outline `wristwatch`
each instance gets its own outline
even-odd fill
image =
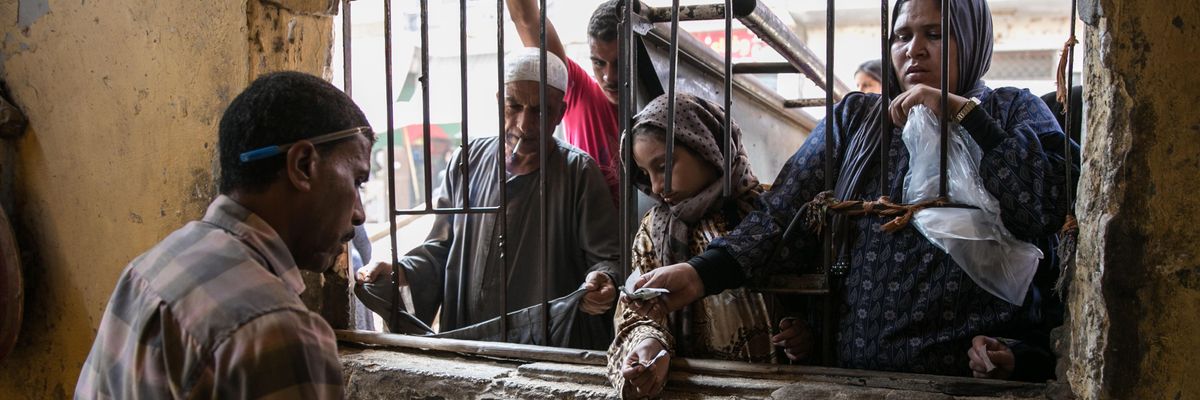
[[[980,104],[980,100],[976,97],[972,97],[962,106],[958,112],[953,118],[954,122],[961,123],[966,116]]]

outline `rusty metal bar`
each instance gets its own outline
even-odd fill
[[[666,22],[671,21],[673,8],[678,9],[679,21],[696,21],[726,19],[724,10],[728,7],[733,9],[734,17],[739,19],[750,15],[756,7],[756,1],[735,0],[731,4],[728,0],[723,4],[703,4],[678,7],[645,7],[646,11],[643,15],[652,22]]]
[[[622,17],[620,25],[619,62],[620,83],[618,107],[619,128],[622,133],[620,151],[622,176],[619,189],[619,200],[621,261],[622,271],[625,277],[632,275],[632,245],[631,234],[633,228],[629,217],[637,211],[630,211],[631,203],[636,203],[636,196],[632,184],[634,177],[633,171],[635,167],[632,155],[632,119],[635,107],[633,86],[635,70],[634,53],[633,8],[627,2],[622,9]],[[622,282],[613,282],[617,287],[621,286]]]
[[[889,12],[889,0],[881,0],[881,22],[880,29],[882,78],[881,83],[881,95],[879,111],[881,131],[879,135],[879,142],[880,172],[879,185],[880,195],[889,195],[890,183],[887,179],[887,173],[890,167],[890,147],[893,128],[888,108],[891,100],[891,83],[895,76],[892,71],[894,67],[890,57],[891,35]]]
[[[949,43],[948,35],[952,33],[950,16],[953,12],[951,8],[952,2],[948,0],[941,0],[942,21],[941,26],[941,94],[940,107],[941,111],[940,136],[940,164],[939,195],[944,198],[948,197],[948,148],[950,112],[948,108],[949,82],[948,67]]]
[[[540,0],[540,26],[539,99],[539,143],[540,147],[538,172],[539,178],[540,205],[539,209],[540,219],[540,268],[542,287],[542,325],[545,344],[549,345],[550,336],[549,323],[549,288],[548,267],[549,253],[548,236],[547,183],[547,176],[546,171],[548,144],[552,137],[548,124],[547,115],[548,111],[547,80],[547,0]]]
[[[1074,215],[1074,207],[1075,187],[1072,176],[1072,167],[1074,163],[1072,156],[1072,145],[1071,140],[1073,120],[1072,107],[1074,51],[1078,0],[1072,0],[1070,28],[1070,43],[1066,55],[1068,62],[1066,73],[1066,96],[1063,106],[1064,114],[1064,122],[1063,126],[1064,134],[1064,167],[1066,171],[1065,178],[1066,185],[1067,215]]]
[[[501,341],[508,342],[508,298],[507,294],[509,270],[506,251],[507,217],[507,178],[505,160],[505,120],[505,89],[504,79],[505,75],[504,44],[504,0],[497,0],[497,72],[498,94],[497,98],[498,116],[498,133],[499,137],[496,156],[497,166],[497,180],[499,187],[500,199],[498,217],[500,227],[497,242],[502,275],[501,280],[503,289],[500,294],[502,307],[500,321]]]
[[[803,73],[818,86],[825,87],[825,73],[819,69],[821,61],[778,17],[765,7],[760,7],[756,0],[734,0],[732,6],[733,14],[750,30]],[[725,6],[721,4],[708,4],[685,7],[680,13],[687,17],[682,20],[713,20],[723,18],[725,13]],[[651,22],[666,22],[672,10],[659,7],[644,7],[644,14]],[[833,77],[835,98],[839,100],[850,91],[845,84]]]
[[[352,32],[351,25],[351,0],[342,0],[342,34],[343,56],[343,89],[347,96],[352,98],[352,62],[351,53],[352,48],[351,44],[352,40],[351,36]]]
[[[799,108],[820,107],[835,104],[827,98],[807,98],[805,99],[795,99],[785,100],[783,103],[783,107],[788,108]]]
[[[778,52],[782,56],[798,68],[816,84],[821,87],[826,87],[827,76],[833,83],[834,99],[839,100],[851,90],[833,75],[826,74],[815,67],[822,63],[803,43],[779,18],[764,7],[755,7],[754,11],[748,16],[740,19],[746,27],[757,34],[761,39]]]
[[[475,207],[473,208],[435,208],[426,210],[424,209],[396,210],[393,213],[398,216],[405,215],[448,215],[471,214],[494,214],[499,213],[501,207]]]
[[[746,62],[733,64],[732,73],[735,74],[782,74],[799,73],[800,71],[792,64],[785,62]]]
[[[724,108],[725,114],[724,129],[724,170],[725,174],[723,182],[723,196],[729,198],[732,194],[732,179],[731,174],[733,154],[732,137],[732,101],[733,79],[732,52],[732,13],[725,13],[725,30],[724,84]],[[725,9],[733,9],[732,0],[725,0]]]
[[[420,80],[422,84],[423,147],[424,181],[424,203],[427,210],[431,210],[433,206],[432,186],[431,133],[430,98],[429,36],[428,0],[421,0],[421,76]],[[389,105],[394,101],[394,97],[389,97]],[[387,73],[391,74],[390,68]]]
[[[833,123],[835,119],[833,85],[827,83],[824,87],[825,94],[824,103],[825,108],[824,147],[824,180],[825,190],[833,190],[835,186],[835,180],[833,162],[835,128]],[[833,77],[834,73],[835,26],[836,24],[834,0],[827,0],[826,33],[826,51],[825,70],[826,76]],[[831,296],[822,300],[822,317],[824,328],[821,333],[823,361],[828,364],[833,360],[833,335],[831,334],[833,307]],[[832,229],[823,229],[822,259],[825,271],[830,271],[835,261],[836,252],[832,236]],[[830,218],[827,214],[820,218]],[[838,285],[828,285],[833,288]]]
[[[535,345],[442,338],[434,338],[400,334],[382,333],[366,331],[336,330],[335,335],[339,341],[374,346],[387,346],[416,349],[452,352],[463,354],[514,360],[532,360],[576,364],[603,366],[606,362],[605,352],[599,351],[551,347]]]
[[[674,158],[675,133],[674,124],[676,113],[675,103],[678,68],[678,50],[679,10],[679,0],[672,0],[671,23],[669,45],[668,95],[668,120],[666,136],[664,183],[663,193],[670,193],[673,188],[672,181]],[[671,237],[671,226],[668,225],[667,236]]]
[[[460,18],[459,30],[460,38],[460,65],[461,137],[460,169],[462,173],[462,195],[463,201],[462,208],[467,210],[471,209],[470,189],[469,130],[468,83],[467,20],[467,0],[460,0],[459,4]],[[467,254],[463,258],[469,260],[472,246],[463,246]],[[466,220],[466,231],[470,231],[471,218]],[[431,159],[431,153],[426,153],[425,159]],[[431,145],[427,142],[425,147],[429,149]]]
[[[680,56],[682,61],[699,69],[704,73],[719,77],[723,72],[723,62],[720,55],[704,44],[690,35],[680,35],[679,40]],[[751,101],[770,109],[782,109],[783,98],[771,88],[766,86],[760,80],[745,76],[734,75],[734,87]],[[817,125],[818,121],[806,113],[783,109],[779,117],[800,126],[805,130],[812,131]],[[664,47],[669,46],[669,27],[652,25],[641,39],[652,45]],[[643,18],[637,15],[633,18]],[[635,80],[634,87],[638,84]]]
[[[384,0],[385,91],[387,98],[386,105],[387,123],[387,149],[386,149],[388,164],[387,168],[389,203],[388,210],[394,209],[396,197],[395,188],[395,176],[393,168],[395,162],[394,145],[395,132],[393,94],[392,47],[391,0]],[[396,215],[389,215],[389,235],[391,247],[393,297],[395,306],[389,321],[391,327],[399,326],[401,297],[399,279],[398,246],[396,234],[397,228]],[[426,12],[426,0],[422,0],[421,7],[422,22],[424,27]]]

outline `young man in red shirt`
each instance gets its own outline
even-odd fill
[[[564,46],[551,22],[547,18],[546,35],[546,51],[566,61],[568,72],[568,84],[565,96],[565,113],[561,124],[564,128],[566,141],[584,151],[596,161],[612,194],[614,203],[619,203],[619,137],[617,115],[618,89],[618,55],[619,51],[618,30],[620,0],[607,0],[594,11],[587,28],[591,63],[594,80],[575,62],[567,57]],[[541,47],[540,16],[536,0],[506,0],[511,18],[524,45],[528,47]]]

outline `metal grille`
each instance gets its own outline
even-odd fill
[[[669,61],[666,90],[668,96],[675,97],[680,47],[679,23],[688,20],[725,20],[725,43],[731,42],[732,19],[738,20],[785,59],[784,63],[732,63],[732,46],[724,46],[723,71],[724,106],[730,116],[733,106],[734,77],[739,74],[800,73],[825,90],[824,98],[787,100],[783,105],[793,107],[825,107],[825,169],[833,171],[833,107],[849,89],[833,77],[834,51],[835,0],[827,0],[827,50],[823,61],[814,54],[770,11],[751,0],[724,0],[723,4],[681,6],[677,0],[669,7],[648,7],[634,1],[634,7],[624,7],[620,33],[620,94],[618,122],[622,132],[629,132],[636,109],[639,77],[637,41],[649,34],[634,28],[640,23],[669,23]],[[425,206],[415,209],[396,209],[395,173],[387,167],[393,267],[399,269],[396,236],[396,217],[406,215],[451,214],[496,214],[500,224],[499,257],[505,266],[500,277],[507,289],[508,266],[505,257],[506,200],[504,150],[501,145],[496,153],[500,199],[499,206],[470,205],[469,161],[463,158],[462,196],[465,203],[452,208],[436,208],[432,200],[433,175],[431,141],[430,74],[450,71],[431,71],[429,63],[429,0],[419,0],[420,13],[408,23],[419,26],[421,41],[420,69],[415,76],[422,100],[423,197]],[[635,190],[632,185],[634,165],[629,135],[625,135],[622,147],[622,183],[620,187],[621,262],[627,274],[632,266],[631,237],[637,226]],[[1052,53],[1031,51],[1025,52],[996,53],[992,77],[1043,79],[1048,77],[1044,61],[1054,58]],[[458,0],[459,8],[461,114],[461,152],[469,151],[471,129],[466,120],[469,113],[467,100],[468,76],[467,27],[473,23],[467,19],[467,4],[483,0]],[[822,271],[815,284],[793,293],[824,294],[836,286],[836,279],[827,274],[836,262],[831,238],[826,229],[822,247]],[[383,0],[386,94],[389,100],[396,99],[392,73],[392,0]],[[342,0],[344,81],[347,94],[352,91],[351,56],[351,0]],[[504,98],[504,0],[496,0],[497,84],[500,98]],[[546,265],[548,260],[547,231],[546,176],[540,175],[541,248],[542,281],[546,282]],[[892,129],[886,108],[881,108],[882,128],[879,134],[881,176],[887,176]],[[885,60],[890,58],[891,37],[888,0],[880,0],[880,54]],[[542,44],[539,96],[542,105],[546,99],[546,0],[539,0]],[[940,193],[945,198],[947,190],[946,171],[949,112],[942,115]],[[675,130],[672,124],[667,127],[665,187],[670,191]],[[942,41],[942,110],[947,108],[947,87],[948,41]],[[544,167],[551,130],[544,114],[540,118],[542,136],[539,162]],[[387,101],[387,147],[393,149],[395,131],[393,101]],[[724,132],[725,171],[731,170],[731,128],[727,117]],[[949,31],[952,1],[941,0],[943,13],[942,26]],[[498,101],[496,112],[499,117],[498,132],[504,133],[504,104]],[[830,327],[832,300],[827,300],[823,317]],[[825,188],[832,191],[836,182],[833,174],[825,174]],[[398,284],[394,282],[397,313],[392,318],[395,326],[401,297]],[[547,312],[548,286],[544,284],[542,296],[543,311]],[[889,103],[889,82],[883,81],[883,102]],[[502,310],[508,310],[507,290],[501,290]],[[724,195],[730,195],[730,178],[724,176]],[[884,77],[892,74],[890,62],[882,64]],[[889,193],[887,179],[880,179],[881,193]],[[507,338],[507,319],[501,318],[501,333]],[[674,121],[675,109],[673,100],[668,111],[670,121]],[[823,339],[827,351],[832,348],[830,334]],[[395,160],[393,152],[388,151],[388,164],[393,165]],[[1073,52],[1068,52],[1068,63],[1073,64]],[[1075,16],[1073,8],[1071,32],[1073,36]],[[460,247],[470,252],[472,245]],[[1066,145],[1067,161],[1071,146]]]

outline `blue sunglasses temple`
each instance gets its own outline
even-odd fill
[[[268,146],[244,152],[238,156],[242,164],[267,158],[284,153],[290,147],[299,142],[297,141],[281,145]],[[300,140],[307,140],[316,145],[342,139],[356,135],[370,130],[371,128],[364,126],[354,128],[321,135],[311,138]]]

